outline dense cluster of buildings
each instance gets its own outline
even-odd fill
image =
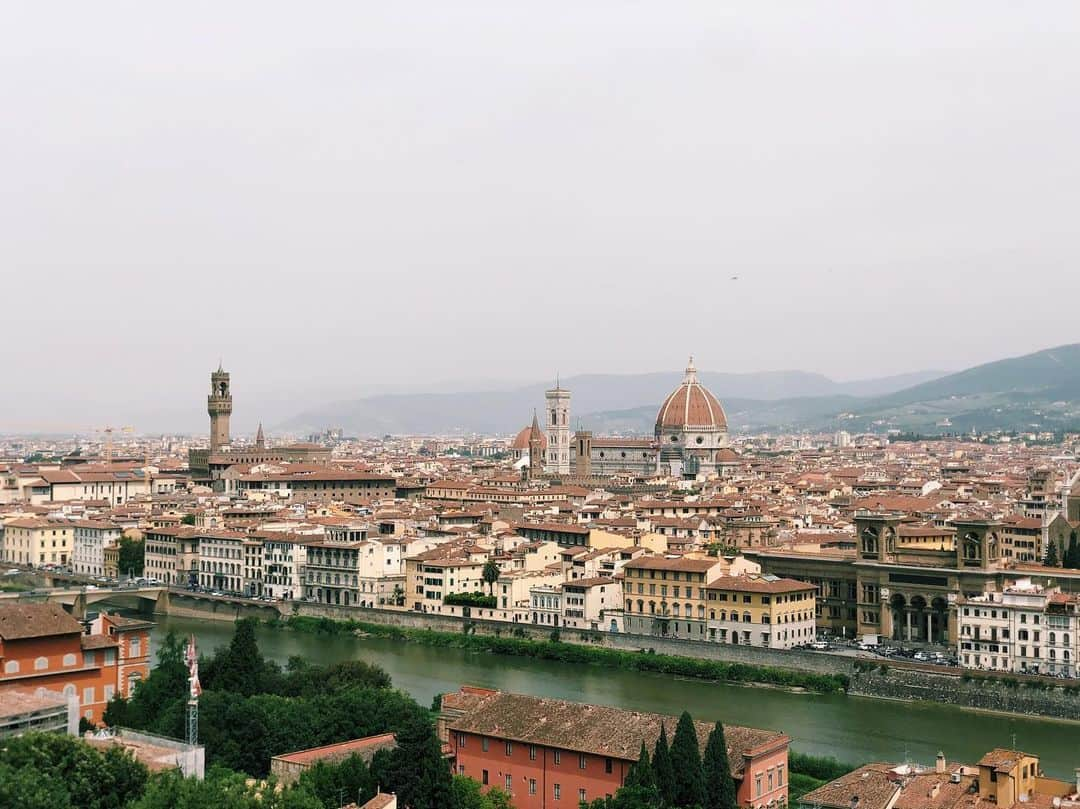
[[[0,562],[31,567],[60,566],[91,577],[117,578],[117,543],[123,535],[144,541],[145,576],[173,587],[353,607],[410,610],[542,626],[780,648],[806,644],[821,635],[951,647],[968,667],[1074,676],[1080,570],[1060,566],[1080,530],[1080,472],[1075,435],[1052,444],[1040,438],[896,441],[868,435],[732,438],[721,402],[701,383],[691,361],[681,382],[658,406],[653,436],[602,436],[571,427],[571,392],[558,384],[546,393],[542,409],[519,435],[464,440],[406,436],[351,440],[330,431],[311,442],[272,444],[260,429],[250,442],[231,437],[232,390],[229,374],[220,368],[210,376],[208,445],[136,438],[109,459],[73,451],[27,460],[34,447],[22,442],[23,457],[0,460]]]

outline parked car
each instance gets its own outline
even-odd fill
[[[825,641],[816,641],[810,644],[810,648],[814,650],[821,651],[828,651],[830,648],[830,644]]]

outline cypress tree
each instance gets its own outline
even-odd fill
[[[453,806],[454,799],[450,769],[442,756],[441,744],[436,735],[434,727],[425,717],[419,716],[409,719],[397,732],[397,746],[390,755],[385,774],[389,787],[396,792],[401,803],[411,809],[446,809]]]
[[[1057,567],[1059,562],[1057,543],[1056,539],[1051,538],[1048,543],[1047,551],[1044,560],[1044,565],[1051,567]]]
[[[652,762],[652,768],[657,789],[665,804],[672,805],[674,801],[674,770],[664,725],[661,723],[660,734],[655,746]]]
[[[1069,568],[1075,568],[1080,567],[1080,549],[1077,545],[1077,533],[1074,529],[1070,534],[1070,539],[1068,547],[1065,553],[1064,567]]]
[[[671,746],[671,761],[673,769],[673,797],[672,802],[675,806],[691,808],[703,806],[705,796],[701,760],[696,730],[690,714],[684,711],[680,717]]]
[[[702,767],[705,784],[706,798],[703,809],[736,809],[737,801],[735,785],[731,773],[724,730],[721,723],[717,722],[708,739],[704,754]]]
[[[631,765],[627,772],[623,787],[644,787],[651,788],[655,787],[656,783],[648,751],[643,740],[642,742],[638,760]]]

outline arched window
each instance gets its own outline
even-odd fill
[[[76,665],[76,656],[72,653],[68,653],[63,656],[62,663],[63,666],[72,666]]]
[[[35,659],[34,666],[34,670],[44,670],[48,668],[48,659],[45,657],[39,657]]]
[[[74,684],[69,683],[64,686],[63,690],[63,694],[67,697],[76,696],[76,688]]]
[[[128,696],[130,697],[134,692],[137,685],[141,680],[141,674],[138,672],[131,672],[128,677]]]
[[[20,667],[18,661],[14,660],[10,660],[5,663],[4,672],[6,674],[15,674],[19,673]]]
[[[878,554],[878,534],[876,529],[868,526],[862,533],[862,551],[866,554]]]
[[[743,615],[743,621],[749,624],[752,620],[751,615],[749,612],[744,612]]]
[[[685,603],[684,608],[685,612],[684,613],[687,618],[692,617],[693,611],[693,606],[689,603]]]
[[[678,603],[674,603],[672,608],[674,617],[680,617],[680,606]]]

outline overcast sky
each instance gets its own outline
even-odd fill
[[[932,368],[951,369],[1077,340],[1080,293],[1080,3],[585,2],[234,2],[11,3],[0,15],[0,318],[3,322],[0,430],[140,419],[146,408],[202,414],[208,373],[222,357],[238,390],[306,408],[326,396],[357,396],[389,386],[425,387],[447,380],[527,380],[585,372],[679,369],[692,350],[703,368],[736,372],[796,368],[848,379]]]

